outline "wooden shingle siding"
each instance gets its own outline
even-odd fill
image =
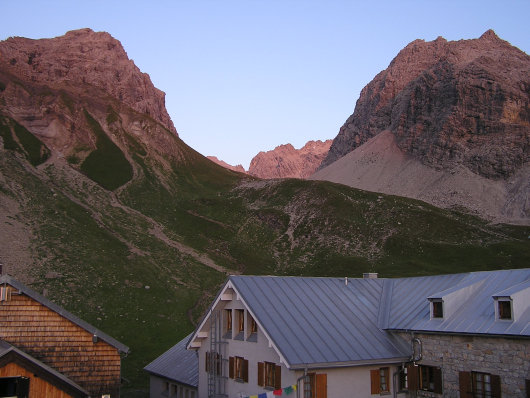
[[[0,377],[8,377],[14,375],[28,377],[30,380],[30,389],[29,398],[75,398],[42,379],[36,376],[31,372],[16,364],[10,363],[5,366],[0,368]]]
[[[95,344],[92,336],[89,332],[62,316],[24,294],[16,294],[14,289],[9,300],[0,302],[0,338],[8,342],[61,373],[87,390],[93,395],[110,394],[116,395],[119,390],[121,378],[120,372],[121,362],[120,354],[116,348],[99,339]]]

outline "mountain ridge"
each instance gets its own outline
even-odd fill
[[[448,41],[440,37],[431,42],[416,40],[407,45],[391,62],[387,69],[378,73],[370,83],[363,88],[353,113],[344,123],[334,141],[326,158],[312,178],[340,182],[355,187],[420,199],[439,206],[464,208],[496,222],[530,223],[529,185],[530,138],[530,57],[497,36],[492,30],[488,30],[479,39]],[[414,168],[386,170],[380,177],[386,182],[369,180],[368,175],[373,175],[367,163],[360,162],[363,146],[380,134],[391,134],[395,144],[388,155],[391,159],[398,150],[420,164]],[[447,187],[445,194],[433,183],[430,192],[420,185],[420,181],[429,180],[428,175],[442,175]],[[384,159],[378,155],[379,162],[375,167],[384,167]],[[345,157],[356,163],[357,168],[347,164]],[[489,204],[488,192],[497,192]],[[404,191],[403,186],[409,186],[409,192]],[[477,186],[471,190],[469,182]],[[332,166],[337,161],[343,166]]]

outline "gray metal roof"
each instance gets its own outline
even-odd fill
[[[113,346],[119,351],[125,353],[129,353],[129,347],[128,347],[85,321],[77,317],[38,293],[23,284],[10,276],[6,274],[0,276],[0,283],[7,283],[33,299],[72,322],[92,334],[98,336],[98,338]]]
[[[266,276],[231,276],[229,280],[240,295],[257,321],[274,343],[290,367],[317,366],[334,366],[404,360],[410,357],[409,348],[387,332],[378,327],[379,305],[383,291],[384,279],[350,279],[347,285],[344,279],[333,278],[283,277]]]
[[[89,393],[84,389],[73,381],[66,377],[66,376],[45,364],[28,354],[3,340],[0,340],[0,359],[7,355],[11,352],[13,352],[39,368],[42,369],[50,374],[62,383],[65,384],[76,391],[78,393],[75,395],[80,395],[88,397]]]
[[[360,364],[407,361],[411,354],[411,347],[391,332],[395,330],[422,331],[437,333],[454,333],[530,337],[530,303],[526,302],[530,285],[530,269],[491,271],[432,276],[389,279],[348,279],[348,283],[342,278],[283,277],[267,276],[230,276],[225,288],[231,285],[290,368],[349,366]],[[501,293],[517,300],[517,318],[509,321],[495,319],[494,296]],[[448,310],[443,319],[431,319],[429,299],[442,298]],[[190,346],[197,332],[198,328],[190,341]]]
[[[520,316],[512,321],[495,320],[494,296],[502,292],[502,295],[512,295],[528,287],[530,282],[530,269],[492,271],[414,278],[402,278],[393,280],[391,299],[387,304],[389,313],[387,325],[381,325],[388,329],[393,329],[451,333],[487,334],[492,335],[509,335],[525,337],[530,337],[530,303],[522,303],[528,307]],[[463,298],[460,305],[453,314],[442,319],[430,319],[430,308],[426,297],[440,296],[445,294],[458,291],[459,287]]]
[[[192,334],[190,334],[167,351],[143,368],[149,373],[191,386],[198,387],[198,380],[199,376],[198,365],[198,355],[196,351],[186,349],[186,345]]]

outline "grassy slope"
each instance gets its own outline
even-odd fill
[[[11,150],[4,152],[0,159],[0,173],[23,188],[23,195],[11,184],[0,184],[0,194],[24,198],[19,218],[31,226],[35,234],[32,250],[35,258],[32,287],[38,291],[47,290],[50,298],[131,347],[132,352],[123,362],[125,378],[131,381],[124,393],[146,388],[148,380],[141,368],[194,328],[187,315],[188,309],[196,320],[226,276],[165,244],[150,233],[150,218],[164,226],[166,235],[207,254],[221,266],[246,273],[343,276],[359,277],[365,271],[377,271],[382,276],[421,275],[528,266],[530,262],[529,227],[489,226],[480,219],[435,208],[418,201],[360,191],[341,185],[323,182],[296,180],[264,182],[248,179],[213,164],[190,149],[176,137],[172,138],[185,156],[180,162],[169,159],[171,169],[163,168],[139,150],[139,143],[129,137],[126,149],[142,173],[119,194],[120,201],[144,215],[112,206],[109,192],[68,168],[62,169],[46,166],[38,170]],[[54,270],[60,277],[49,277]]]

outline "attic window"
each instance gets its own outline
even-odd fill
[[[441,300],[432,300],[431,302],[432,314],[432,318],[443,318],[443,301]]]
[[[226,333],[231,335],[229,336],[231,339],[232,327],[232,310],[230,309],[226,309],[228,310],[225,310]]]
[[[498,300],[498,319],[511,320],[512,318],[512,314],[511,301],[507,300]]]

